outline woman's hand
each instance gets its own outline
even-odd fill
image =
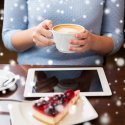
[[[105,54],[111,53],[114,46],[112,37],[102,36],[96,35],[86,30],[85,31],[81,33],[76,35],[76,38],[79,40],[71,40],[70,43],[71,45],[69,49],[71,51],[73,51],[77,53],[83,53],[89,51],[93,51],[100,54],[104,55]],[[77,46],[71,46],[73,45],[79,45]]]
[[[34,42],[36,46],[40,47],[49,46],[53,44],[52,40],[50,39],[52,35],[52,33],[48,30],[51,30],[53,26],[53,24],[51,20],[46,20],[44,21],[37,26],[34,30],[33,34],[32,38],[33,36],[33,42]]]
[[[86,30],[81,33],[76,35],[76,38],[79,40],[71,40],[70,43],[71,45],[69,49],[71,51],[75,51],[76,53],[80,53],[85,52],[91,50],[93,43],[93,39],[92,41],[93,36],[94,35],[90,32]],[[71,46],[73,45],[79,45],[77,46]]]

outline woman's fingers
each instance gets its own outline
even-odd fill
[[[71,39],[70,44],[75,45],[85,45],[87,41],[85,40],[72,40]]]
[[[52,37],[52,33],[48,30],[47,30],[42,27],[43,28],[38,28],[38,30],[37,30],[39,34],[44,36],[48,38],[51,38]]]
[[[87,39],[89,35],[89,32],[87,30],[83,31],[83,32],[76,35],[76,38],[81,39]]]
[[[51,30],[53,26],[54,26],[52,21],[50,20],[46,20],[41,23],[41,24],[43,28]]]
[[[55,44],[50,40],[52,39],[49,39],[39,34],[35,35],[35,36],[33,40],[36,45],[37,46],[41,47],[45,46],[49,46],[53,44]]]
[[[77,47],[73,46],[70,46],[69,50],[72,51],[76,52],[77,53],[82,53],[87,51],[88,49],[89,48],[85,45],[86,46],[81,46]]]

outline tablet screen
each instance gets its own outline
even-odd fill
[[[63,92],[67,90],[67,89],[71,89],[75,90],[79,89],[82,92],[103,92],[102,86],[100,80],[97,70],[58,70],[54,71],[35,71],[34,76],[34,84],[35,82],[32,92],[35,93],[40,93],[57,92]]]

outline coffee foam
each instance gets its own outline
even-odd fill
[[[68,25],[59,25],[54,28],[55,31],[59,31],[58,32],[67,34],[68,33],[78,33],[83,31],[83,28],[79,26],[75,25],[70,25],[66,24]]]

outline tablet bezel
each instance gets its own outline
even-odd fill
[[[57,94],[59,93],[33,93],[32,90],[33,90],[32,88],[34,84],[34,77],[35,71],[50,71],[65,70],[97,70],[97,72],[99,76],[100,81],[103,91],[99,92],[82,92],[80,93],[82,97],[83,96],[111,96],[112,94],[111,90],[108,83],[105,73],[102,67],[81,67],[75,68],[71,67],[73,68],[69,67],[71,68],[32,68],[28,70],[28,72],[25,86],[24,97],[28,98],[35,97],[43,97],[52,95]]]

